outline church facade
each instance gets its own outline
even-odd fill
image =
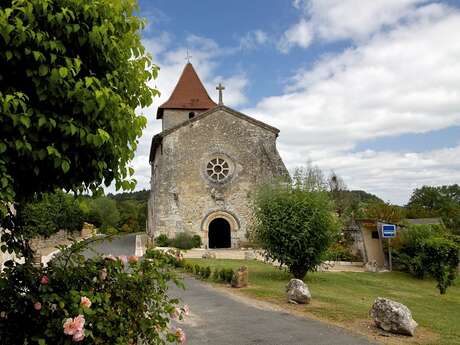
[[[251,202],[253,194],[259,185],[288,174],[276,147],[276,140],[280,130],[223,105],[222,100],[222,87],[218,87],[220,94],[220,100],[218,105],[210,98],[195,71],[192,64],[188,63],[169,99],[157,109],[157,118],[163,123],[162,132],[153,137],[150,154],[151,174],[151,193],[149,201],[148,230],[150,236],[155,238],[162,233],[173,239],[179,231],[200,235],[204,248],[237,248],[247,240],[246,235],[251,223]]]

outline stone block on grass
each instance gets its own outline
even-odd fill
[[[248,268],[244,266],[243,266],[238,269],[238,270],[234,272],[231,283],[232,288],[238,288],[247,287],[248,285]]]
[[[376,326],[388,332],[413,336],[418,325],[416,321],[413,320],[411,312],[406,306],[398,302],[385,298],[378,297],[375,301],[369,313],[373,319]]]
[[[289,303],[298,304],[308,304],[311,299],[311,294],[308,287],[302,280],[298,279],[291,279],[289,283],[288,283],[286,287],[287,299]]]

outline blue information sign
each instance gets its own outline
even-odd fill
[[[392,224],[382,224],[382,237],[385,238],[392,238],[396,237],[396,225]]]

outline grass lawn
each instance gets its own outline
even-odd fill
[[[351,328],[357,327],[360,322],[363,329],[369,328],[362,323],[369,319],[368,312],[376,297],[388,297],[406,305],[411,309],[414,319],[419,323],[418,336],[412,339],[404,337],[408,341],[427,344],[460,344],[460,279],[457,279],[456,284],[448,289],[446,295],[440,295],[433,280],[418,280],[407,274],[398,272],[386,273],[319,272],[307,274],[305,281],[308,285],[312,294],[312,304],[303,306],[291,306],[286,303],[284,289],[290,278],[289,274],[270,265],[255,261],[211,259],[186,259],[188,263],[217,268],[231,268],[235,269],[243,265],[249,267],[249,287],[238,290],[243,294],[295,309],[322,319]]]

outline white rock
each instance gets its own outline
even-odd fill
[[[370,311],[370,315],[373,319],[376,326],[388,332],[413,336],[416,328],[419,325],[413,320],[411,312],[405,305],[389,299],[378,297],[375,301]]]
[[[311,294],[306,284],[302,280],[296,279],[291,279],[289,283],[288,283],[286,287],[287,297],[288,302],[296,304],[308,304],[311,299]]]
[[[206,251],[206,252],[202,254],[202,258],[205,259],[214,259],[216,258],[216,254],[214,252]]]
[[[254,251],[246,251],[244,254],[245,261],[246,260],[254,260],[256,257]]]

